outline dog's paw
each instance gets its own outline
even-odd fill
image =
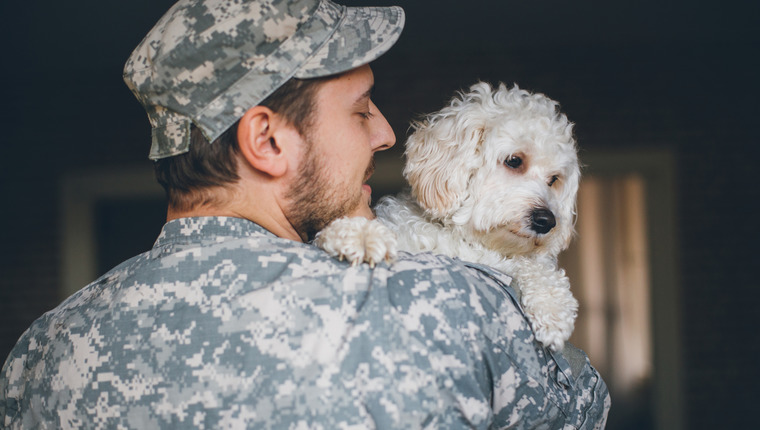
[[[552,313],[534,312],[530,313],[526,311],[534,329],[536,340],[553,351],[557,352],[561,352],[564,347],[565,342],[569,339],[573,331],[575,318],[577,313],[570,311],[563,310],[558,312]]]
[[[570,289],[570,283],[563,270],[540,262],[534,261],[525,265],[520,274],[518,281],[521,292],[521,303],[525,313],[533,328],[537,340],[545,346],[554,351],[561,351],[572,333],[578,309],[578,303]]]
[[[392,262],[397,256],[397,244],[395,234],[378,220],[371,220],[361,217],[353,217],[351,218],[341,218],[334,221],[317,234],[313,244],[325,250],[328,254],[341,260],[345,259],[353,265],[367,263],[372,267],[381,261]]]

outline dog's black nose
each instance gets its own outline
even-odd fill
[[[552,212],[547,209],[543,208],[533,210],[531,214],[531,229],[537,233],[544,234],[548,232],[556,225],[556,221],[554,216]]]

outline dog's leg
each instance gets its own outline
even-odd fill
[[[395,234],[378,220],[371,220],[361,217],[341,218],[334,221],[317,234],[313,244],[320,247],[334,257],[348,260],[353,266],[365,262],[372,267],[382,261],[391,262],[396,259],[397,251]]]
[[[519,258],[518,270],[516,274],[521,303],[527,316],[533,327],[537,340],[554,351],[561,351],[572,333],[578,309],[578,303],[570,290],[570,282],[562,269],[557,268],[553,262],[529,258]]]

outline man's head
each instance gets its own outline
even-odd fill
[[[306,79],[335,75],[369,63],[387,51],[397,40],[404,23],[403,11],[399,7],[379,8],[348,8],[323,0],[180,0],[164,15],[133,52],[124,68],[124,80],[146,109],[153,129],[150,158],[154,160],[187,152],[189,148],[191,124],[199,128],[210,143],[236,122],[251,107],[257,105],[291,78]]]
[[[362,163],[362,177],[370,161],[358,158],[339,164],[333,163],[331,145],[314,145],[323,141],[339,141],[351,133],[335,130],[339,135],[326,136],[315,130],[336,122],[334,117],[318,114],[322,87],[329,88],[334,82],[355,81],[357,76],[372,77],[368,66],[362,67],[382,54],[394,44],[403,26],[404,17],[401,8],[346,8],[325,0],[267,0],[245,1],[217,0],[180,0],[163,17],[135,50],[125,66],[125,81],[147,111],[152,127],[151,159],[157,160],[157,176],[167,189],[171,207],[183,209],[215,203],[220,194],[213,189],[240,180],[240,167],[252,167],[259,178],[285,178],[291,181],[280,205],[302,239],[324,221],[316,221],[330,204],[338,207],[323,217],[345,214],[357,199],[354,192],[340,188],[351,186],[344,172],[357,170],[355,166]],[[257,133],[284,130],[283,126],[290,126],[296,133],[278,133],[270,138],[271,154],[287,148],[287,156],[275,157],[265,163],[245,142],[255,142]],[[381,137],[365,140],[380,141],[371,152],[389,147],[394,141],[386,121],[373,106],[375,112],[368,108],[362,114],[376,115],[376,119],[364,127]],[[321,208],[314,207],[315,196],[322,196]],[[302,139],[302,145],[290,145],[291,138]],[[308,216],[299,216],[311,204]],[[339,155],[353,152],[345,148]],[[365,105],[372,105],[367,95]]]

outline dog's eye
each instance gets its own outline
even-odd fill
[[[522,165],[523,161],[520,157],[516,156],[511,156],[505,160],[504,164],[509,167],[513,169],[519,168]]]
[[[555,182],[559,179],[558,175],[553,175],[550,179],[548,183],[549,188],[550,187],[553,186]]]

